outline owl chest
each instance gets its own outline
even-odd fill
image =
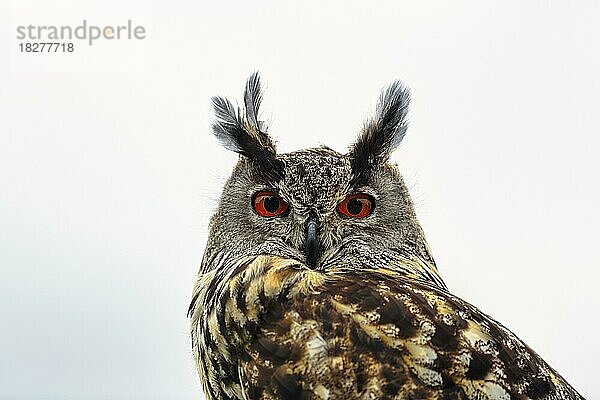
[[[288,268],[286,264],[279,264],[271,259],[266,264],[260,257],[227,279],[206,279],[203,286],[208,289],[200,291],[197,303],[204,305],[199,314],[192,322],[192,336],[195,337],[194,346],[199,372],[207,393],[215,399],[242,398],[242,373],[250,373],[248,369],[244,372],[243,367],[248,365],[251,360],[260,358],[266,352],[261,346],[265,346],[274,354],[264,359],[268,365],[270,358],[284,359],[290,357],[290,352],[281,346],[273,347],[269,341],[278,342],[277,336],[290,321],[286,320],[284,314],[292,310],[295,296],[301,292],[300,287],[304,285],[301,274],[294,268]],[[266,330],[271,332],[265,336]]]
[[[294,285],[285,287],[279,292],[258,290],[251,284],[236,293],[224,292],[219,301],[219,305],[203,318],[199,341],[200,353],[205,370],[205,382],[210,389],[206,391],[214,394],[214,398],[261,398],[263,390],[283,391],[301,389],[296,377],[299,373],[305,376],[326,376],[330,371],[326,341],[320,334],[321,327],[314,312],[318,305],[315,298],[300,301],[289,293],[294,291]],[[339,365],[340,369],[348,367],[340,360]]]
[[[364,297],[375,307],[381,299],[371,290],[354,293],[348,282],[330,281],[325,284],[304,274],[287,276],[283,273],[277,277],[271,276],[231,282],[222,292],[214,306],[202,319],[203,327],[202,331],[203,363],[208,370],[206,380],[214,392],[220,393],[214,398],[243,398],[245,392],[247,398],[307,398],[352,399],[362,395],[381,397],[386,389],[400,391],[400,387],[385,387],[383,374],[393,374],[401,378],[410,372],[403,367],[403,354],[397,350],[385,348],[381,341],[370,338],[365,332],[370,320],[357,317],[356,309],[350,304],[353,296]]]

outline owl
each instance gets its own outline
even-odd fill
[[[193,354],[207,400],[252,399],[313,399],[318,400],[389,399],[550,400],[583,398],[553,369],[512,332],[474,306],[452,294],[442,280],[420,226],[406,186],[396,166],[388,158],[406,134],[409,91],[398,81],[383,89],[373,117],[368,119],[346,155],[323,146],[279,155],[263,121],[259,120],[259,107],[263,97],[257,72],[246,81],[243,107],[237,107],[223,97],[212,98],[215,112],[214,134],[226,148],[239,154],[239,159],[222,192],[220,203],[210,222],[210,232],[189,310]]]

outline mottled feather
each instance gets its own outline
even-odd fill
[[[194,309],[192,314],[195,354],[200,364],[212,365],[216,375],[205,377],[205,386],[215,399],[247,398],[252,399],[468,399],[493,400],[526,399],[538,400],[581,399],[580,395],[534,352],[511,332],[475,307],[440,288],[423,281],[408,279],[392,270],[381,268],[358,272],[331,268],[326,272],[313,271],[297,261],[267,256],[244,259],[225,280],[214,282],[208,274],[197,288],[215,291],[216,300]]]

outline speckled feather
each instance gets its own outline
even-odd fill
[[[252,399],[320,399],[324,400],[387,399],[552,400],[583,399],[568,383],[514,334],[473,306],[451,294],[441,278],[418,221],[408,191],[397,168],[386,160],[405,134],[408,91],[398,81],[383,91],[374,118],[369,120],[347,155],[324,147],[277,155],[272,140],[257,115],[262,96],[257,74],[252,75],[245,89],[245,116],[225,99],[218,99],[216,134],[227,147],[242,154],[223,190],[220,204],[211,220],[209,238],[189,309],[193,353],[207,400]],[[265,190],[275,192],[290,206],[283,217],[263,218],[252,210],[251,200],[254,193]],[[335,207],[352,193],[366,193],[374,200],[373,212],[363,219],[342,218]],[[309,220],[318,221],[319,256],[315,263],[309,262],[305,250]]]
[[[215,281],[212,274],[205,275],[197,285],[199,297],[212,300],[192,310],[194,349],[210,399],[470,399],[493,400],[526,399],[581,399],[579,395],[532,350],[508,330],[473,306],[431,283],[414,279],[384,268],[356,271],[331,268],[326,273],[312,270],[294,260],[270,256],[255,256],[241,261],[224,280]]]

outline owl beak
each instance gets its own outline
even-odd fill
[[[318,257],[319,257],[320,247],[318,235],[318,218],[315,212],[311,211],[309,215],[308,221],[306,227],[306,239],[305,248],[306,262],[310,267],[315,268]]]

